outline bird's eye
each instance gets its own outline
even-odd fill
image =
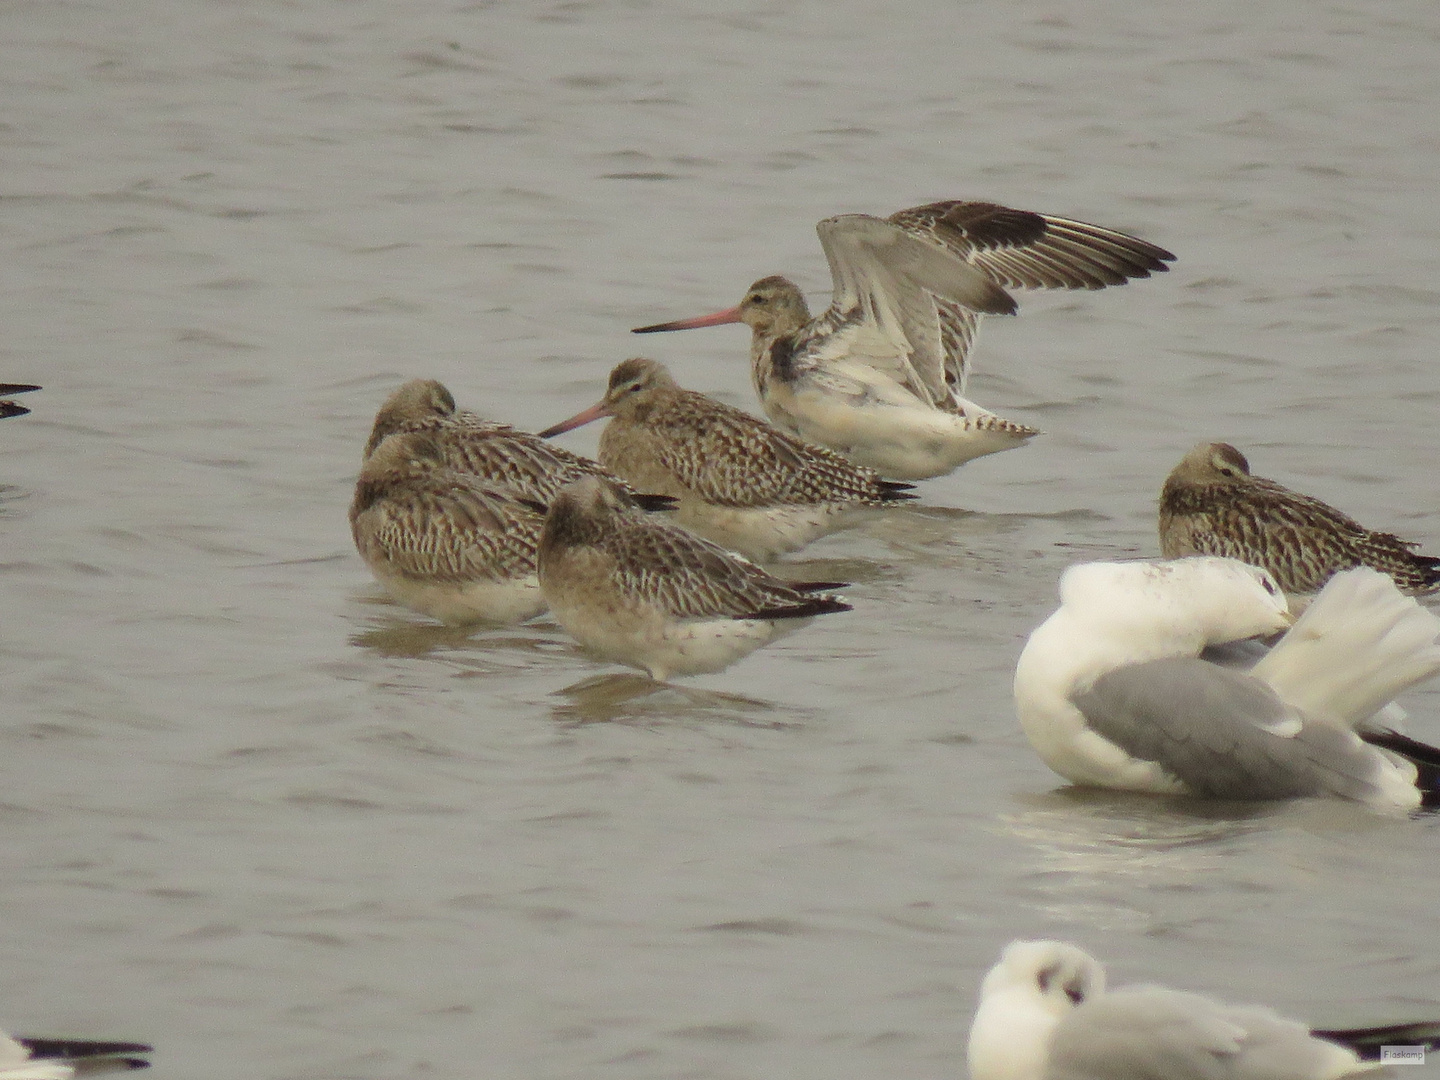
[[[1272,596],[1278,596],[1278,590],[1274,582],[1267,578],[1268,579],[1262,579],[1262,583],[1268,594]]]
[[[1072,985],[1066,985],[1065,990],[1066,996],[1073,1004],[1078,1005],[1082,1003],[1084,999],[1084,993],[1080,987]]]

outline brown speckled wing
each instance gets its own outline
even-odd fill
[[[657,454],[664,466],[705,501],[717,505],[741,508],[846,502],[878,504],[883,499],[878,474],[856,465],[833,451],[798,440],[764,421],[693,392],[685,391],[677,396],[655,426],[659,435]]]
[[[502,580],[533,574],[542,516],[530,507],[459,478],[447,484],[441,483],[422,488],[409,487],[377,500],[356,516],[353,526],[357,546],[368,562],[379,561],[396,573],[435,581]]]
[[[615,579],[617,587],[630,598],[658,605],[669,614],[681,618],[755,618],[760,612],[772,618],[818,613],[820,609],[837,610],[833,598],[802,593],[752,563],[676,525],[654,519],[642,519],[627,515],[621,526],[606,534],[600,543],[620,564]]]
[[[1166,270],[1175,256],[1166,250],[1124,233],[1064,218],[1013,209],[986,202],[944,201],[899,211],[888,220],[983,270],[993,281],[1007,288],[1101,288]]]

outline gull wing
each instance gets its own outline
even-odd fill
[[[1054,1032],[1046,1080],[1210,1080],[1327,1080],[1371,1070],[1349,1049],[1315,1038],[1305,1026],[1260,1006],[1231,1006],[1201,995],[1153,986],[1126,987],[1088,999],[1063,1019]]]
[[[1362,801],[1390,801],[1384,794],[1395,790],[1397,765],[1363,743],[1352,731],[1307,717],[1285,703],[1269,685],[1254,676],[1190,657],[1126,665],[1101,676],[1090,689],[1072,697],[1092,730],[1139,759],[1156,762],[1198,796],[1226,799],[1270,799],[1331,794]]]

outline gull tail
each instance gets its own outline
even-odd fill
[[[1440,673],[1440,618],[1399,592],[1389,576],[1361,566],[1335,575],[1276,646],[1250,672],[1270,684],[1285,702],[1313,716],[1328,718],[1354,728],[1408,688]]]
[[[1311,1035],[1344,1046],[1354,1051],[1363,1062],[1381,1061],[1381,1048],[1388,1046],[1422,1047],[1426,1050],[1440,1049],[1440,1021],[1423,1021],[1419,1022],[1356,1029],[1313,1029]]]

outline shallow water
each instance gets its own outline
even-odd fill
[[[1072,938],[1112,962],[1113,973],[1257,1001],[1330,1025],[1437,1013],[1436,819],[1388,819],[1348,805],[1212,808],[1068,790],[1033,757],[1013,720],[1008,681],[1025,634],[1051,610],[1061,569],[1083,558],[1155,553],[1154,499],[1166,471],[1198,439],[1233,440],[1269,475],[1438,550],[1440,228],[1434,197],[1440,20],[1431,4],[1190,3],[958,4],[607,2],[416,5],[30,1],[0,10],[4,379],[43,383],[30,416],[0,425],[0,671],[7,705],[0,729],[0,1021],[16,1029],[151,1038],[160,1077],[956,1078],[980,975],[1014,935]],[[482,413],[535,429],[593,402],[611,365],[640,350],[666,361],[683,383],[753,408],[740,327],[635,340],[626,328],[732,305],[752,278],[783,271],[823,300],[829,282],[812,223],[835,212],[885,212],[942,197],[989,198],[1131,230],[1179,254],[1171,274],[1100,294],[1022,294],[1022,317],[985,324],[972,396],[1047,435],[924,486],[924,501],[812,546],[787,572],[851,580],[855,614],[829,617],[721,674],[659,689],[587,659],[549,622],[471,636],[427,624],[383,601],[351,547],[344,514],[370,415],[401,379],[436,376]],[[1414,735],[1440,739],[1440,688],[1408,696]]]

